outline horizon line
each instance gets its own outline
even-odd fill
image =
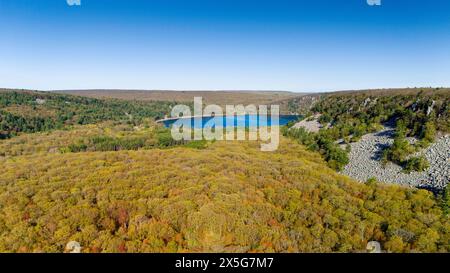
[[[141,89],[113,88],[97,88],[75,89],[40,89],[9,87],[0,87],[0,90],[14,90],[27,91],[50,92],[75,92],[104,91],[111,91],[134,92],[272,92],[295,93],[303,94],[320,93],[350,92],[361,91],[391,90],[414,89],[449,89],[450,87],[440,86],[423,86],[419,87],[391,87],[351,89],[330,89],[317,91],[298,91],[286,90],[264,89]]]

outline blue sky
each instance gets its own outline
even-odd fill
[[[396,87],[450,86],[450,0],[381,0],[381,6],[368,6],[365,0],[312,0],[308,1],[262,0],[81,0],[81,6],[68,6],[65,0],[0,0],[0,87],[39,89],[43,90],[58,89],[120,88],[135,89],[222,90],[233,89],[311,91]]]

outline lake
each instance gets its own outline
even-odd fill
[[[249,128],[263,126],[283,126],[287,124],[291,121],[294,121],[302,117],[298,115],[279,115],[277,121],[269,116],[260,118],[256,115],[249,115],[221,116],[216,117],[218,120],[216,126],[214,126],[214,117],[209,116],[197,117],[188,117],[174,118],[166,119],[161,121],[164,125],[164,126],[169,128],[178,120],[182,120],[187,124],[191,123],[191,128],[203,128],[208,127],[212,128],[217,127],[221,127],[222,123],[225,128],[229,126],[234,127],[244,127]],[[196,119],[198,120],[196,125],[194,124]]]

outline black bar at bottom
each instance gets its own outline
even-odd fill
[[[313,272],[307,269],[314,268],[314,272],[343,270],[359,272],[373,271],[384,272],[385,270],[397,268],[403,270],[416,270],[421,267],[431,270],[436,266],[448,264],[450,254],[0,254],[0,264],[6,268],[10,264],[18,273],[22,270],[45,270],[42,272],[64,272],[68,271],[85,272],[92,272],[96,270],[102,273],[106,269],[123,272],[155,272],[156,268],[160,272]]]

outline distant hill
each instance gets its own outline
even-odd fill
[[[146,101],[133,102],[115,99],[99,99],[46,92],[22,90],[16,90],[0,89],[0,139],[9,138],[21,133],[28,133],[46,131],[54,129],[60,129],[70,125],[92,124],[109,120],[117,121],[138,122],[145,118],[151,118],[158,119],[164,117],[176,103],[159,101],[158,102]]]
[[[316,93],[306,93],[300,96],[280,101],[280,104],[284,106],[291,112],[302,112],[306,111],[316,103],[321,100],[340,100],[338,99],[346,100],[353,97],[364,98],[372,97],[373,98],[379,97],[406,96],[423,96],[428,97],[432,96],[445,97],[450,97],[450,88],[390,88],[386,89],[375,89],[353,90],[346,90]]]
[[[429,121],[434,123],[438,130],[445,132],[450,132],[450,88],[409,88],[405,89],[385,89],[335,92],[331,93],[323,94],[317,102],[312,108],[312,111],[324,114],[323,121],[328,121],[335,125],[339,123],[358,120],[357,125],[363,123],[382,123],[391,120],[404,120],[407,127],[411,130],[410,135],[420,135],[422,126]],[[300,104],[297,107],[301,108]]]
[[[402,95],[406,96],[417,95],[423,95],[427,96],[434,95],[450,95],[450,88],[436,88],[428,87],[420,88],[397,88],[375,89],[351,90],[345,90],[333,92],[328,92],[323,94],[338,96],[351,96],[357,94],[357,95],[378,96],[393,96]]]
[[[281,113],[305,113],[316,103],[322,98],[327,98],[331,97],[344,99],[354,96],[364,97],[407,96],[419,95],[424,96],[438,95],[439,96],[447,96],[450,92],[450,88],[394,88],[390,89],[345,90],[341,91],[317,93],[298,93],[286,91],[268,91],[246,90],[220,90],[216,91],[212,90],[186,91],[162,90],[112,90],[102,89],[80,90],[58,90],[54,92],[76,95],[95,98],[111,98],[138,101],[173,101],[183,103],[192,103],[195,97],[202,96],[204,104],[217,104],[223,106],[229,104],[235,105],[240,104],[246,105],[250,104],[261,105],[280,105]]]
[[[159,90],[100,90],[59,90],[54,92],[97,98],[112,98],[128,100],[147,101],[166,101],[189,102],[193,102],[194,97],[203,97],[203,102],[207,104],[217,104],[222,106],[227,104],[234,105],[241,104],[246,105],[250,104],[261,105],[269,105],[275,102],[281,101],[302,96],[305,94],[285,91],[274,91],[232,90],[210,91],[203,90],[201,91],[181,91]]]

